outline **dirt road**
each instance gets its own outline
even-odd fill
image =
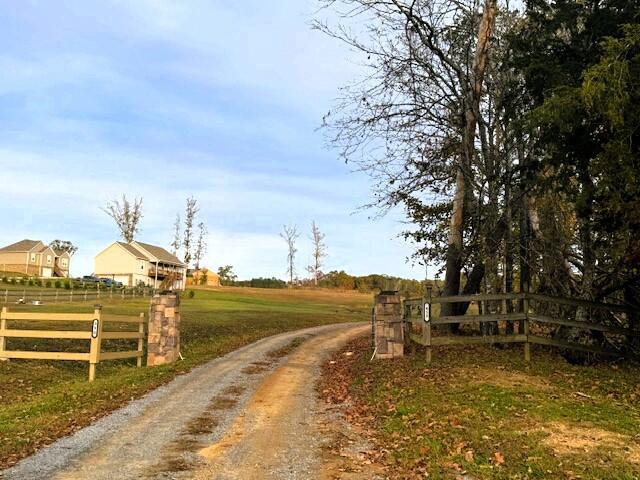
[[[251,479],[319,479],[327,477],[326,439],[318,425],[321,421],[314,388],[321,361],[330,353],[355,336],[365,334],[369,328],[362,324],[340,324],[309,329],[270,337],[238,350],[198,368],[70,437],[61,440],[0,474],[1,479],[135,479],[140,478]]]

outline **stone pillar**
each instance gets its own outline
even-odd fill
[[[389,358],[402,357],[404,354],[404,332],[401,305],[401,298],[397,291],[384,291],[375,296],[374,315],[374,328],[375,338],[376,358]]]
[[[174,362],[179,358],[180,350],[180,319],[179,306],[180,302],[179,295],[174,292],[164,292],[152,296],[149,319],[147,361],[147,366],[155,366]]]

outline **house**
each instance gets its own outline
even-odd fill
[[[70,263],[71,256],[65,251],[56,251],[52,248],[39,240],[33,240],[25,239],[13,244],[0,248],[0,271],[47,278],[52,277],[69,277]]]
[[[159,288],[166,279],[169,283],[169,288],[183,290],[185,286],[186,270],[186,265],[175,256],[163,248],[145,243],[136,241],[128,243],[117,241],[110,245],[95,256],[94,261],[94,275],[103,278],[108,278],[121,282],[128,287],[142,285]]]
[[[193,270],[187,278],[187,285],[201,285],[205,286],[216,287],[220,286],[220,278],[218,274],[206,268],[202,268],[198,270]]]

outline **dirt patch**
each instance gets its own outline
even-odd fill
[[[346,330],[335,335],[314,338],[305,343],[305,348],[296,350],[289,359],[262,382],[236,420],[219,440],[199,451],[207,464],[194,472],[193,478],[202,479],[215,477],[254,480],[293,478],[350,478],[346,477],[325,476],[327,463],[341,460],[340,455],[325,459],[323,445],[325,441],[317,422],[315,399],[315,393],[310,385],[317,373],[317,367],[327,351],[333,350],[357,335],[366,333],[368,326]],[[376,477],[365,474],[363,469],[361,479],[369,480]],[[328,429],[332,421],[321,421]],[[330,471],[338,471],[341,466],[332,467]]]
[[[217,419],[209,415],[205,414],[194,419],[188,423],[185,429],[185,432],[191,435],[198,435],[212,433],[214,429],[219,423]]]
[[[383,454],[381,450],[375,447],[370,436],[359,426],[348,423],[345,418],[345,414],[348,410],[347,404],[339,406],[326,404],[320,409],[318,423],[316,427],[325,439],[326,443],[323,447],[323,468],[320,478],[322,480],[374,480],[388,478],[386,467],[379,462]]]
[[[255,365],[251,365],[242,369],[241,372],[245,374],[252,375],[261,373],[265,371],[267,369],[263,366]]]
[[[267,357],[274,359],[278,359],[288,355],[292,352],[305,341],[309,337],[296,337],[287,345],[281,348],[271,351],[267,353]]]
[[[234,385],[229,387],[222,392],[223,395],[238,396],[240,395],[246,390],[244,386]]]
[[[640,464],[640,441],[636,438],[605,430],[595,427],[586,427],[557,422],[544,426],[541,430],[548,435],[543,439],[543,444],[549,447],[558,455],[569,455],[579,453],[594,453],[604,450],[613,455],[624,459],[635,464]]]
[[[209,411],[220,410],[227,410],[232,408],[237,405],[238,399],[221,396],[217,396],[219,397],[214,397],[211,401],[207,410]]]

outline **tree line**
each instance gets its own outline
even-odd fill
[[[340,100],[323,121],[330,141],[346,160],[370,176],[376,193],[370,205],[385,211],[394,207],[403,207],[410,224],[403,236],[419,245],[415,256],[441,266],[444,295],[508,292],[529,290],[596,301],[610,300],[638,307],[640,285],[640,3],[633,1],[613,0],[557,1],[527,0],[519,10],[496,0],[320,0],[338,21],[324,21],[321,10],[313,27],[359,51],[367,69],[364,78],[342,88]],[[574,319],[640,325],[637,313],[624,320],[578,307]],[[443,306],[443,315],[463,314],[454,303]],[[578,330],[564,327],[559,335],[576,339]],[[592,332],[584,331],[582,341],[594,341]]]

